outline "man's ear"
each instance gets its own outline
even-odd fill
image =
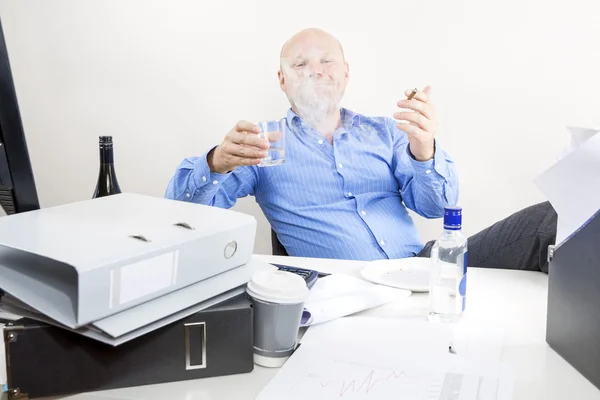
[[[346,60],[344,63],[345,69],[345,76],[347,82],[349,79],[349,64]]]
[[[278,71],[278,78],[280,87],[285,93],[285,78],[283,73],[281,69],[279,70]]]

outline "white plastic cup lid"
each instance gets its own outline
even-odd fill
[[[291,272],[276,270],[267,271],[263,270],[255,273],[252,279],[248,284],[246,290],[249,295],[259,300],[273,303],[286,304],[296,304],[304,302],[307,298],[309,294],[309,290],[304,279],[300,276]]]

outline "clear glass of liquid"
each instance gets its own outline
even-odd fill
[[[285,136],[287,124],[286,118],[275,120],[260,121],[256,123],[261,130],[260,137],[270,142],[270,147],[268,150],[268,154],[258,166],[262,167],[279,165],[285,163]]]

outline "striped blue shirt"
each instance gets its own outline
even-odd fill
[[[397,128],[395,120],[387,117],[367,117],[345,109],[341,110],[342,124],[335,132],[332,145],[321,134],[311,128],[290,109],[287,114],[286,161],[282,165],[270,167],[246,166],[225,174],[210,172],[205,155],[183,159],[169,183],[165,194],[167,198],[226,208],[232,207],[238,198],[250,195],[255,198],[278,237],[290,256],[363,260],[403,258],[416,255],[423,247],[416,228],[407,208],[426,218],[439,218],[443,216],[444,206],[456,204],[458,196],[458,182],[454,164],[450,156],[437,145],[433,160],[421,162],[414,159],[409,152],[407,135]]]

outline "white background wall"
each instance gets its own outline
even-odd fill
[[[90,198],[95,185],[98,167],[97,136],[114,135],[117,172],[122,189],[161,197],[169,179],[183,157],[199,155],[217,143],[238,119],[254,120],[284,116],[288,105],[276,79],[280,46],[291,35],[302,28],[314,26],[330,31],[341,40],[350,64],[351,80],[343,105],[364,114],[391,116],[404,89],[432,84],[439,121],[438,142],[455,157],[461,180],[460,204],[464,207],[465,230],[469,235],[521,208],[544,199],[531,180],[551,164],[568,139],[565,124],[600,126],[600,2],[593,0],[509,0],[492,2],[479,0],[400,0],[340,1],[306,0],[299,2],[256,0],[185,1],[181,0],[51,0],[0,0],[0,10],[40,199],[43,207]],[[270,253],[269,227],[252,197],[241,200],[235,208],[255,215],[260,223],[255,252]],[[425,241],[438,234],[441,222],[415,218]]]

